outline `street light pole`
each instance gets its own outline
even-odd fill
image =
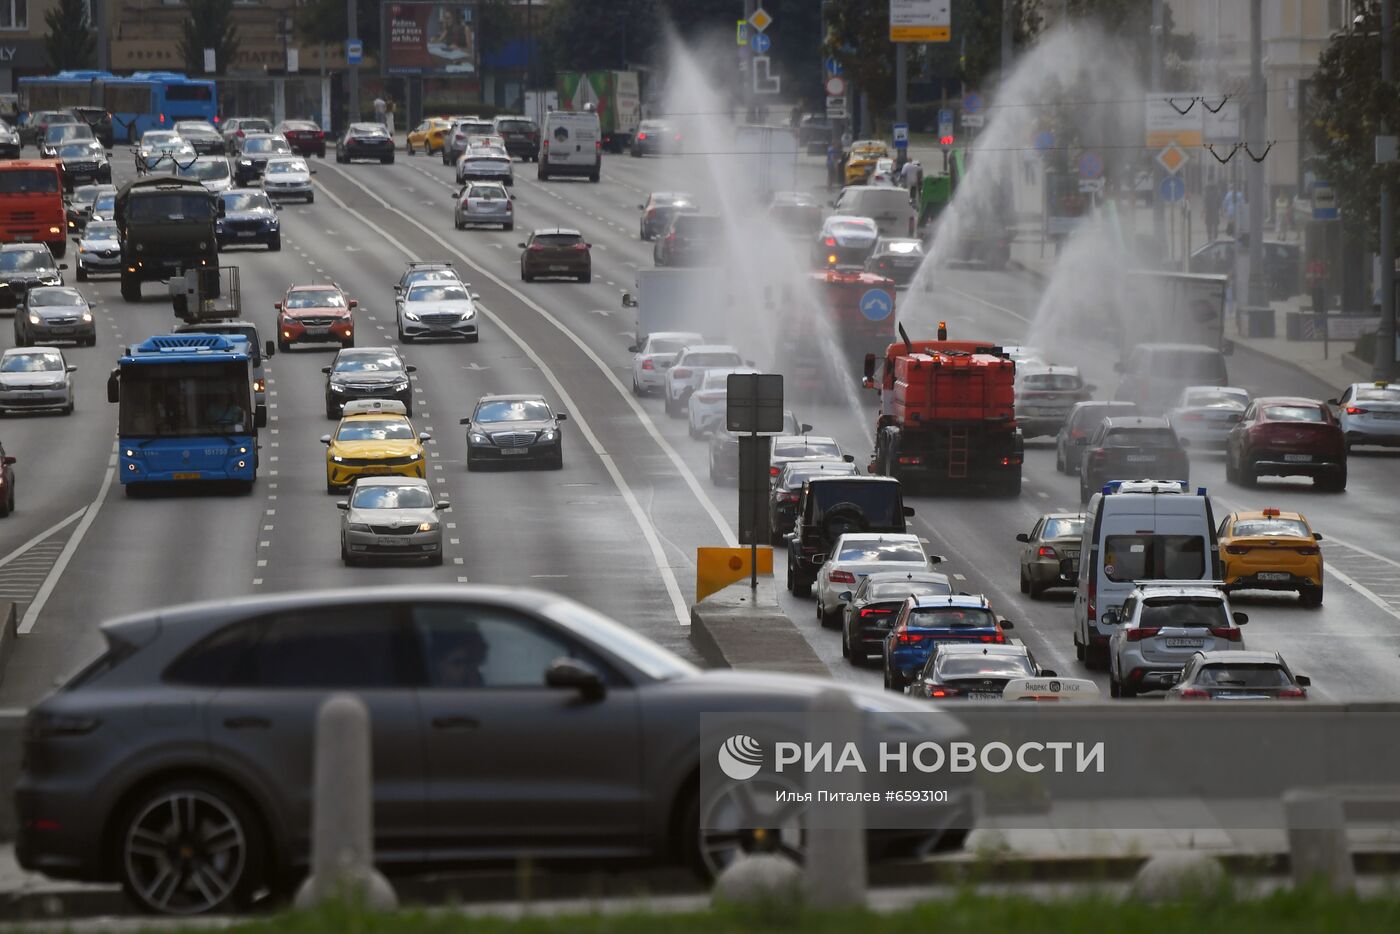
[[[347,124],[360,120],[359,65],[347,64],[347,72],[349,116]],[[357,0],[347,0],[347,40],[352,41],[358,39],[357,14]]]
[[[1268,305],[1268,298],[1264,287],[1263,260],[1264,189],[1263,164],[1251,158],[1246,177],[1249,233],[1249,271],[1247,301],[1249,307],[1264,307]],[[1262,70],[1262,27],[1261,0],[1251,0],[1250,23],[1251,80],[1248,107],[1248,146],[1254,153],[1263,153],[1265,149],[1266,117],[1266,91]]]
[[[1153,0],[1152,9],[1150,78],[1152,92],[1161,93],[1163,81],[1162,70],[1164,19],[1163,0]],[[1162,184],[1166,176],[1164,170],[1154,158],[1152,167],[1153,191],[1152,195],[1154,240],[1159,244],[1164,244],[1164,230],[1165,226],[1164,207],[1161,194]]]
[[[1394,212],[1393,191],[1387,176],[1390,167],[1382,167],[1380,202],[1380,316],[1375,347],[1372,374],[1375,380],[1390,380],[1394,374],[1396,355],[1395,348],[1396,338]],[[1393,0],[1382,0],[1381,45],[1381,79],[1384,93],[1388,93],[1394,78],[1393,45],[1394,17]],[[1391,131],[1383,115],[1380,121],[1379,134],[1385,136]]]

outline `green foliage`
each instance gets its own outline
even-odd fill
[[[1318,177],[1332,182],[1337,193],[1340,210],[1350,232],[1365,237],[1368,249],[1376,250],[1379,238],[1379,195],[1383,181],[1394,187],[1400,180],[1400,165],[1395,163],[1379,166],[1374,164],[1374,137],[1380,133],[1380,123],[1387,120],[1390,134],[1400,131],[1400,98],[1393,84],[1388,87],[1380,81],[1380,2],[1371,0],[1357,10],[1364,20],[1351,31],[1338,33],[1320,56],[1306,115],[1308,137],[1316,153],[1312,167]]]
[[[88,20],[86,0],[60,0],[57,4],[46,12],[45,19],[48,31],[44,39],[45,49],[49,65],[55,71],[74,69],[87,69],[95,67],[97,59],[96,34]]]
[[[209,47],[215,50],[216,74],[224,74],[240,48],[240,38],[233,20],[233,0],[184,0],[189,16],[184,25],[184,33],[179,42],[179,49],[188,73],[192,76],[204,75],[204,50]]]

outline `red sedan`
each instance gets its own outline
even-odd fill
[[[1327,405],[1321,401],[1294,397],[1264,397],[1253,400],[1227,438],[1225,472],[1229,481],[1252,487],[1261,475],[1278,476],[1302,475],[1312,477],[1318,489],[1339,492],[1345,489],[1347,480],[1347,455],[1343,431]]]
[[[283,121],[278,124],[274,132],[285,137],[294,152],[305,157],[315,155],[325,159],[326,151],[325,132],[312,120],[292,119]]]
[[[285,352],[293,343],[336,343],[343,347],[354,347],[354,323],[352,311],[358,304],[334,284],[290,286],[281,302],[274,303],[277,314],[277,347]]]

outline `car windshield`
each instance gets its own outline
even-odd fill
[[[1210,597],[1165,597],[1161,598],[1149,598],[1145,600],[1139,617],[1138,626],[1144,628],[1177,627],[1204,628],[1231,626],[1222,600]]]
[[[419,285],[412,288],[408,295],[408,302],[430,302],[463,301],[469,300],[469,294],[461,285],[453,284],[444,284],[440,285]]]
[[[215,210],[210,197],[206,194],[171,192],[152,192],[138,197],[132,197],[127,207],[127,218],[131,221],[149,222],[158,221],[206,221],[213,217]]]
[[[872,222],[851,221],[847,220],[837,222],[831,225],[832,232],[842,235],[851,235],[874,236],[877,232],[877,226]]]
[[[881,240],[877,247],[877,252],[884,252],[894,254],[923,254],[922,244],[919,240],[905,239],[889,240]]]
[[[0,252],[0,271],[56,271],[55,263],[47,250],[18,250]]]
[[[272,175],[279,174],[308,173],[308,168],[305,162],[298,160],[277,160],[269,163],[266,170],[267,174]]]
[[[413,485],[395,486],[372,485],[364,487],[357,487],[352,495],[351,506],[357,509],[433,509],[434,503],[428,490],[422,487]]]
[[[99,193],[99,189],[94,186],[83,186],[76,189],[71,196],[71,200],[74,205],[81,205],[88,204],[94,201]]]
[[[117,226],[113,223],[102,223],[92,224],[90,223],[85,230],[84,239],[91,240],[116,240],[119,236]]]
[[[1077,374],[1027,374],[1023,379],[1023,387],[1028,390],[1047,391],[1072,391],[1081,389],[1083,385],[1081,377]]]
[[[257,153],[290,152],[290,145],[282,138],[254,138],[244,141],[243,148],[244,153]]]
[[[744,363],[739,354],[732,352],[701,352],[699,353],[687,354],[678,362],[678,366],[707,367],[739,366]]]
[[[363,137],[388,137],[388,132],[384,127],[373,124],[356,124],[351,127],[351,132],[354,136]]]
[[[182,177],[204,180],[214,180],[228,178],[230,174],[227,162],[222,159],[205,161],[200,160],[187,167],[180,168],[178,174]]]
[[[945,629],[995,629],[995,617],[989,609],[976,607],[916,607],[911,610],[908,622],[910,627]]]
[[[177,133],[183,135],[191,134],[198,135],[203,135],[216,134],[217,132],[212,125],[206,123],[194,121],[182,121],[176,123],[174,128]]]
[[[226,212],[249,212],[260,209],[273,210],[270,199],[264,192],[240,192],[223,195]]]
[[[1395,403],[1400,402],[1400,387],[1388,387],[1384,388],[1374,387],[1365,387],[1357,390],[1354,397],[1354,401],[1377,402],[1388,402]]]
[[[288,121],[283,124],[284,129],[288,131],[299,132],[310,131],[314,132],[320,129],[314,122],[308,121]]]
[[[346,302],[341,292],[334,289],[314,289],[312,290],[299,290],[289,293],[285,300],[284,307],[288,309],[323,308],[346,308]]]
[[[100,196],[94,201],[93,214],[112,214],[115,204],[115,194],[105,194]],[[3,175],[0,175],[0,192],[3,192]]]
[[[352,355],[342,355],[336,362],[333,369],[337,372],[364,372],[373,373],[402,371],[402,364],[398,357],[391,354],[354,354]]]
[[[50,352],[21,352],[19,353],[6,353],[0,360],[0,372],[14,373],[23,372],[47,372],[62,371],[65,363],[59,354]]]
[[[403,419],[353,418],[342,422],[336,435],[337,440],[353,441],[412,440],[415,436],[409,423]]]
[[[31,307],[44,307],[86,305],[82,295],[74,289],[37,289],[31,291],[27,298],[27,305]]]
[[[856,541],[843,543],[835,560],[842,562],[872,562],[899,561],[922,562],[926,560],[921,546],[913,542]]]
[[[1025,656],[985,655],[966,653],[958,653],[949,655],[940,654],[937,658],[935,676],[939,678],[974,678],[979,676],[1009,678],[1034,677],[1036,671]]]
[[[1103,572],[1108,579],[1117,582],[1128,582],[1146,579],[1171,580],[1201,580],[1205,566],[1205,538],[1200,535],[1170,535],[1132,534],[1106,536],[1103,551]]]
[[[103,151],[100,145],[87,142],[75,142],[65,144],[58,148],[58,158],[65,159],[92,157],[96,157]]]
[[[85,124],[64,124],[50,126],[46,132],[46,142],[55,142],[70,139],[93,139],[92,129]]]
[[[56,193],[61,189],[58,173],[52,169],[8,169],[0,170],[0,194],[37,194]]]
[[[1313,405],[1268,405],[1263,407],[1264,414],[1270,421],[1316,422],[1325,422],[1325,418],[1322,407]]]
[[[882,583],[871,587],[867,594],[866,599],[871,601],[882,600],[902,599],[909,596],[946,595],[951,593],[951,585],[938,582],[929,582],[908,581],[897,583]]]
[[[1195,678],[1195,684],[1206,687],[1245,688],[1254,688],[1259,689],[1292,687],[1293,681],[1280,665],[1269,663],[1229,663],[1203,666]]]
[[[1169,429],[1147,428],[1118,428],[1109,432],[1104,439],[1104,446],[1114,448],[1152,448],[1163,449],[1176,448],[1178,444],[1175,434]]]
[[[485,423],[509,421],[533,421],[550,419],[551,415],[548,405],[541,400],[501,400],[480,403],[473,421]]]
[[[838,443],[830,439],[799,437],[795,438],[775,438],[772,443],[772,457],[803,457],[822,456],[841,457],[841,452]]]
[[[1042,539],[1071,538],[1080,538],[1082,534],[1085,520],[1081,518],[1055,518],[1046,521],[1042,534]]]
[[[1187,407],[1198,406],[1212,406],[1227,405],[1243,407],[1248,403],[1248,394],[1230,392],[1219,390],[1208,389],[1206,390],[1194,390],[1186,393],[1182,404]]]
[[[150,148],[180,142],[180,137],[173,132],[165,132],[146,133],[141,139],[141,145]]]
[[[1235,522],[1232,529],[1232,535],[1238,537],[1295,537],[1307,539],[1313,538],[1306,524],[1298,520],[1278,518],[1264,518],[1262,519],[1242,519]]]
[[[673,354],[681,352],[687,344],[687,341],[680,339],[654,339],[649,343],[646,353],[651,354]]]
[[[498,186],[476,186],[469,189],[468,197],[472,199],[489,200],[506,200],[508,197],[504,189]]]

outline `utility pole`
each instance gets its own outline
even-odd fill
[[[1247,297],[1247,307],[1268,307],[1268,298],[1264,285],[1263,265],[1264,213],[1264,164],[1251,158],[1246,176],[1249,244],[1249,273]],[[1267,92],[1262,71],[1262,0],[1251,0],[1250,17],[1250,31],[1251,74],[1247,118],[1248,126],[1247,133],[1248,147],[1255,153],[1264,153],[1265,147],[1267,104]]]
[[[1151,90],[1155,95],[1162,91],[1163,78],[1162,70],[1164,19],[1163,0],[1153,0],[1152,9],[1151,44]],[[1161,196],[1162,183],[1165,178],[1165,171],[1154,158],[1152,169],[1154,185],[1152,196],[1154,240],[1159,244],[1163,243],[1165,225],[1164,208]]]
[[[1013,10],[1016,0],[1002,0],[1002,16],[1000,42],[1000,66],[1003,82],[1009,74],[1011,66],[1013,37]]]
[[[93,5],[97,46],[97,68],[101,71],[110,71],[110,54],[108,4],[109,0],[93,0]]]
[[[743,110],[743,123],[754,123],[753,110],[753,53],[752,48],[754,31],[748,26],[749,42],[740,48],[740,73],[742,85],[740,97]],[[744,20],[747,24],[757,8],[757,0],[744,0],[743,9]]]
[[[908,42],[896,42],[896,122],[907,123],[907,54]]]
[[[1380,287],[1381,305],[1373,365],[1373,379],[1390,380],[1394,374],[1396,357],[1395,284],[1394,206],[1392,186],[1386,175],[1382,173],[1380,201]],[[1393,45],[1394,17],[1393,0],[1382,0],[1381,45],[1381,77],[1384,93],[1388,93],[1394,79]],[[1387,135],[1392,130],[1382,116],[1379,129],[1380,135]]]
[[[359,79],[359,65],[347,64],[347,92],[349,111],[348,124],[360,120]],[[347,0],[347,40],[358,40],[357,11],[357,0]]]

